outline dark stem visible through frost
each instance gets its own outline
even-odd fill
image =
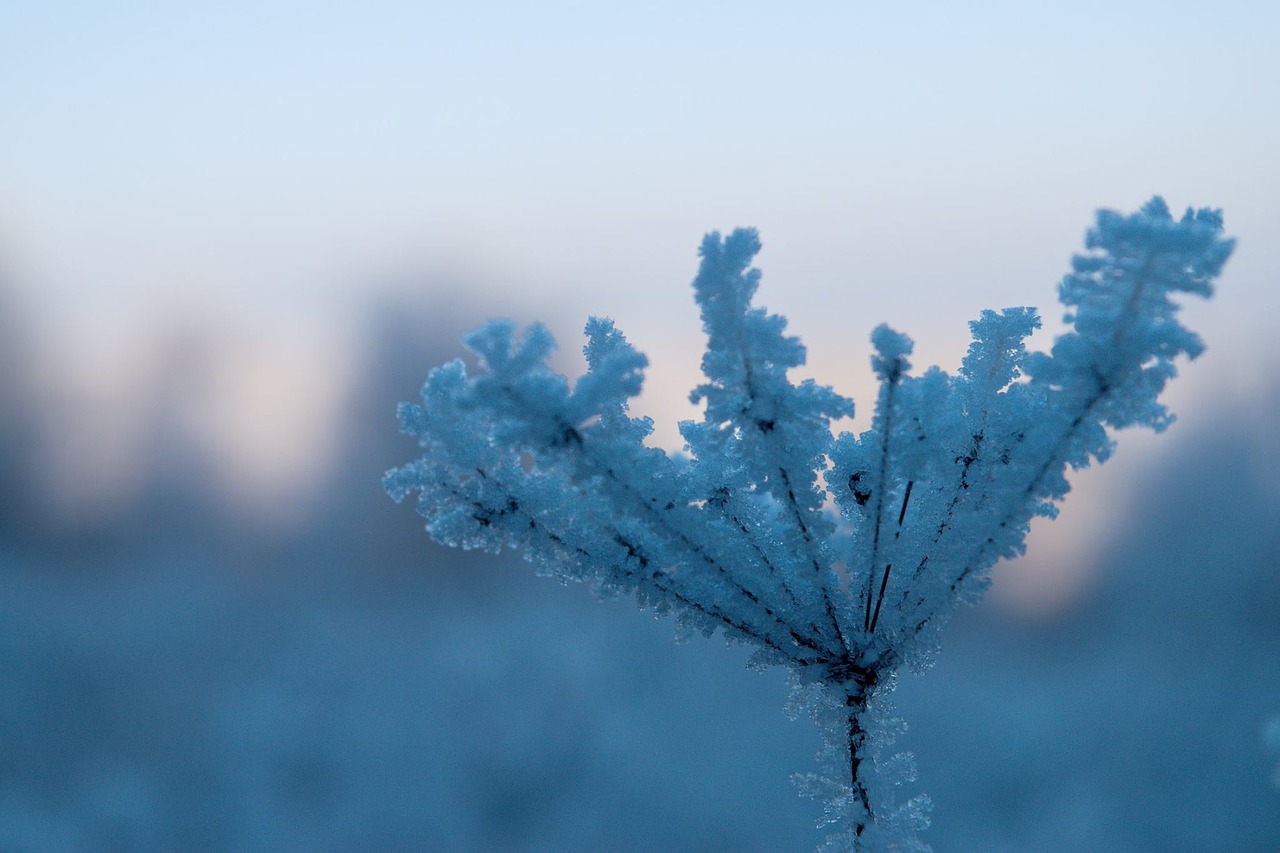
[[[879,557],[884,492],[886,487],[890,437],[892,429],[894,392],[900,373],[895,369],[886,379],[885,402],[885,410],[878,478],[875,490],[876,502],[875,506],[872,550],[865,593],[864,632],[871,633],[873,600],[874,594],[874,578]]]
[[[862,725],[862,717],[866,710],[867,698],[867,687],[859,685],[856,691],[848,694],[846,700],[846,706],[848,710],[848,748],[851,789],[855,800],[862,806],[863,815],[855,822],[855,834],[860,837],[873,819],[868,792],[860,770],[864,757],[864,748],[867,734]]]
[[[833,680],[843,683],[846,694],[845,702],[848,738],[847,746],[849,777],[852,796],[863,812],[855,819],[854,830],[859,838],[874,821],[869,794],[862,769],[866,756],[867,731],[863,726],[863,720],[871,694],[877,685],[881,669],[886,666],[893,667],[892,659],[887,655],[865,666],[848,660]]]
[[[875,633],[882,605],[884,600],[892,564],[886,564],[877,598],[871,618],[868,633]],[[898,529],[895,533],[895,540],[900,536],[902,527],[906,514],[914,482],[908,481],[897,523]]]

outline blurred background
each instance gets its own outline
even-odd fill
[[[1131,211],[1158,192],[1174,207],[1220,206],[1239,245],[1214,299],[1184,312],[1210,346],[1165,395],[1181,419],[1167,435],[1125,434],[1107,467],[1078,474],[1060,520],[1034,529],[1027,558],[999,567],[987,601],[955,619],[937,667],[902,683],[898,701],[936,820],[927,837],[937,850],[1280,850],[1280,468],[1279,293],[1280,5],[1259,2],[941,3],[361,4],[223,3],[195,9],[155,2],[8,2],[0,19],[0,850],[782,850],[814,847],[818,806],[795,796],[788,774],[810,770],[818,739],[807,722],[786,720],[784,674],[745,670],[746,651],[715,640],[673,644],[670,623],[536,576],[519,560],[450,552],[430,544],[414,514],[383,496],[380,475],[416,452],[394,422],[395,402],[414,398],[430,367],[459,354],[458,336],[491,315],[547,322],[563,345],[556,366],[580,373],[581,324],[590,313],[611,316],[653,363],[638,410],[656,418],[658,443],[676,448],[703,342],[689,286],[703,232],[753,224],[763,237],[761,304],[786,316],[809,347],[808,374],[858,400],[857,429],[870,415],[869,331],[884,320],[916,338],[916,365],[955,368],[980,310],[1029,303],[1043,310],[1042,347],[1061,328],[1054,288],[1098,206]]]

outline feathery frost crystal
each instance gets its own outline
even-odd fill
[[[588,373],[572,384],[545,365],[554,341],[538,324],[518,336],[510,323],[494,320],[465,339],[483,366],[473,378],[458,360],[431,371],[421,405],[401,404],[402,429],[420,438],[422,457],[387,474],[385,486],[398,501],[414,491],[431,537],[462,548],[517,549],[549,574],[596,583],[604,591],[633,593],[641,606],[674,615],[681,626],[751,644],[759,665],[781,664],[794,674],[793,710],[811,713],[827,743],[820,772],[798,778],[802,789],[824,801],[830,849],[925,849],[916,834],[928,824],[926,798],[897,802],[895,788],[914,777],[910,756],[886,752],[900,726],[887,699],[900,667],[927,668],[943,625],[959,602],[979,599],[996,560],[1021,554],[1032,516],[1053,516],[1069,488],[1064,472],[1107,459],[1114,445],[1107,430],[1141,424],[1162,431],[1173,417],[1157,400],[1180,355],[1198,356],[1202,341],[1176,321],[1175,293],[1206,296],[1232,249],[1216,210],[1189,211],[1178,221],[1159,197],[1131,216],[1102,210],[1058,291],[1072,328],[1046,353],[1027,353],[1023,342],[1040,324],[1033,308],[986,311],[970,324],[974,339],[958,372],[910,372],[911,339],[883,325],[871,334],[880,389],[870,430],[832,436],[831,421],[853,414],[853,402],[811,379],[793,385],[787,371],[804,363],[805,347],[785,332],[786,319],[751,305],[761,274],[749,265],[761,246],[753,229],[705,237],[694,287],[709,343],[701,365],[707,380],[691,396],[706,405],[704,420],[680,424],[687,454],[675,456],[643,444],[652,422],[628,414],[647,363],[608,319],[593,318],[586,324]]]

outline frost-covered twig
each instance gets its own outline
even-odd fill
[[[1024,341],[1040,323],[1029,307],[984,312],[971,326],[974,339],[958,373],[910,373],[911,340],[883,325],[872,335],[881,390],[870,430],[832,436],[832,420],[852,415],[853,402],[809,380],[793,385],[786,372],[804,363],[804,347],[785,333],[785,319],[751,306],[761,274],[750,266],[760,243],[751,229],[705,238],[694,288],[709,342],[702,364],[707,381],[692,393],[706,407],[702,421],[681,423],[687,457],[644,446],[652,423],[628,414],[647,362],[606,319],[586,324],[588,372],[573,385],[545,365],[554,343],[541,325],[518,337],[510,323],[492,322],[466,338],[484,368],[469,378],[459,360],[434,370],[423,391],[424,405],[401,405],[402,428],[420,438],[423,456],[386,476],[387,489],[399,500],[414,491],[432,537],[463,548],[518,549],[547,572],[635,594],[639,602],[708,635],[717,632],[754,646],[756,664],[785,664],[794,674],[797,696],[823,729],[828,752],[824,772],[804,778],[804,787],[825,799],[832,849],[924,849],[915,834],[928,823],[923,797],[896,804],[893,787],[913,776],[909,756],[885,754],[897,727],[887,698],[900,667],[927,668],[942,626],[960,601],[977,601],[995,561],[1021,553],[1032,516],[1053,514],[1069,488],[1064,471],[1107,459],[1113,446],[1108,430],[1142,424],[1161,431],[1173,418],[1157,399],[1179,355],[1197,356],[1203,344],[1176,321],[1175,293],[1206,295],[1232,249],[1217,211],[1189,211],[1176,222],[1158,197],[1133,216],[1102,211],[1059,291],[1072,328],[1046,353],[1027,354]]]

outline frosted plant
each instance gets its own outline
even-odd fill
[[[1221,213],[1202,209],[1175,220],[1157,197],[1132,216],[1102,210],[1059,290],[1071,329],[1046,353],[1027,353],[1023,342],[1040,323],[1030,307],[985,311],[971,325],[973,341],[958,372],[910,373],[911,340],[883,325],[872,332],[874,370],[881,384],[870,430],[832,436],[831,420],[852,415],[853,402],[810,380],[794,385],[786,375],[806,358],[801,342],[784,334],[786,319],[751,305],[761,274],[749,265],[761,246],[753,229],[705,237],[694,288],[709,341],[701,365],[707,381],[691,397],[706,406],[704,419],[680,424],[686,453],[671,454],[644,444],[652,421],[630,416],[627,402],[640,391],[646,360],[607,319],[592,318],[586,325],[588,372],[574,383],[546,367],[553,338],[538,324],[517,337],[510,322],[492,321],[465,339],[483,366],[472,378],[459,360],[433,370],[423,390],[424,405],[401,405],[402,429],[420,438],[422,457],[386,474],[385,487],[398,500],[415,491],[431,537],[462,548],[517,549],[547,573],[634,595],[641,606],[674,615],[680,626],[753,645],[755,664],[788,666],[794,677],[793,709],[813,715],[827,743],[820,771],[800,778],[802,789],[824,800],[830,849],[925,849],[916,834],[928,824],[926,798],[897,802],[895,788],[914,777],[910,757],[885,751],[900,726],[887,699],[901,667],[928,668],[944,624],[959,603],[979,600],[995,561],[1020,554],[1033,516],[1053,516],[1069,487],[1064,471],[1107,459],[1114,445],[1107,430],[1141,424],[1162,431],[1173,417],[1157,400],[1180,355],[1198,356],[1202,341],[1176,321],[1175,293],[1207,296],[1234,244],[1221,236]]]

